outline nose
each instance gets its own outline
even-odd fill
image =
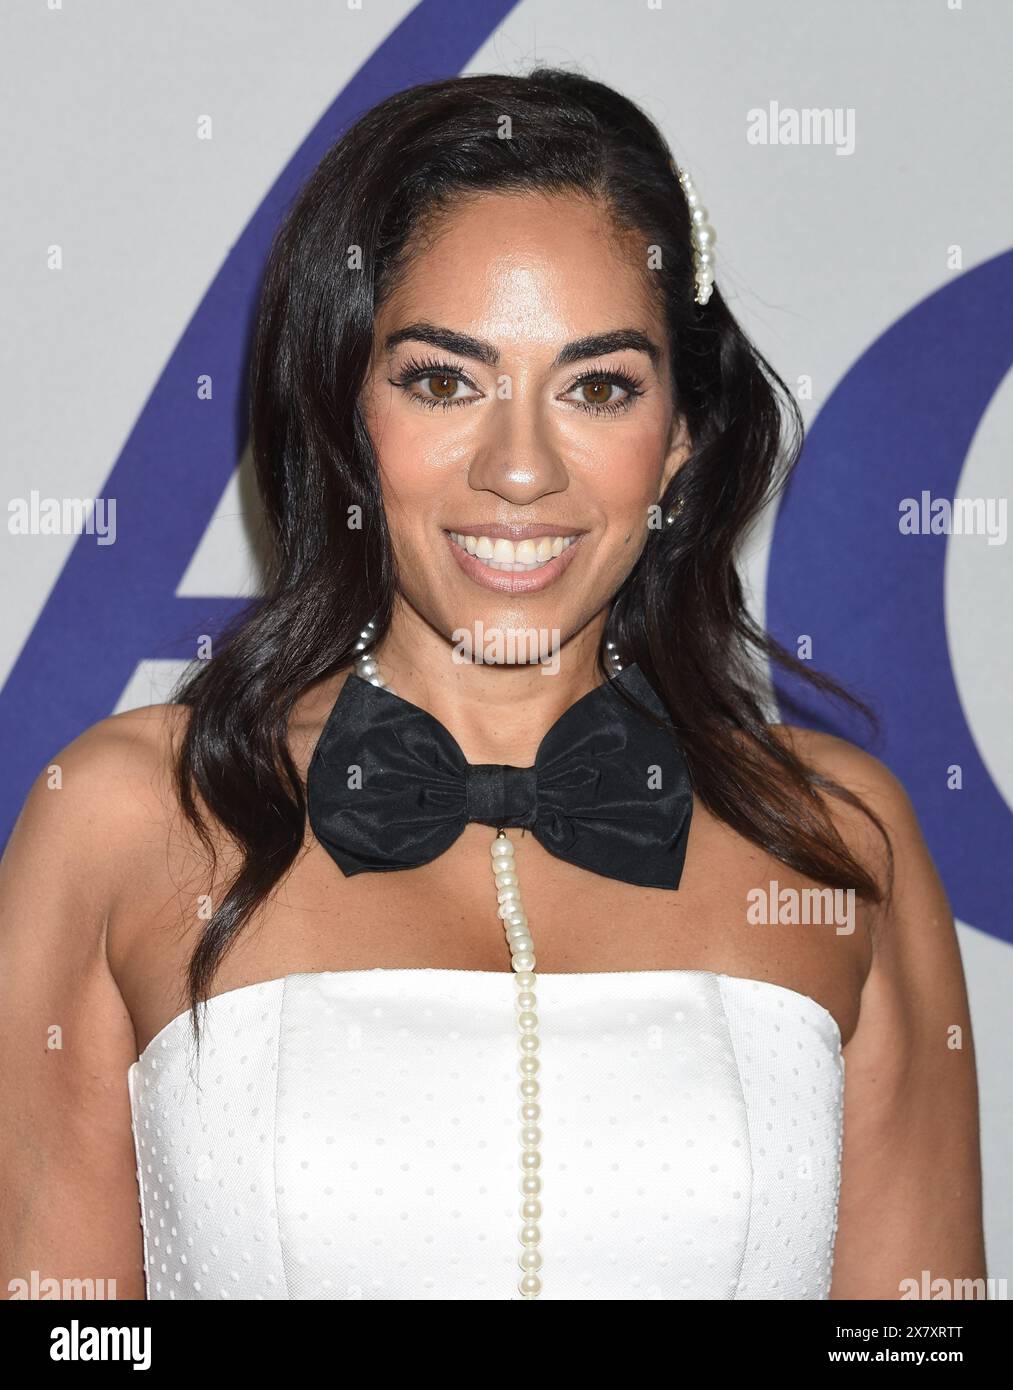
[[[491,492],[517,506],[531,505],[544,496],[562,492],[569,486],[570,477],[565,462],[553,443],[550,426],[535,409],[515,398],[499,402],[499,410],[490,413],[489,436],[478,447],[469,466],[468,481],[472,490]]]

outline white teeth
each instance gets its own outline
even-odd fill
[[[492,569],[517,573],[530,572],[541,568],[552,559],[558,556],[576,540],[577,536],[542,537],[523,540],[515,543],[505,538],[491,538],[487,536],[474,536],[450,532],[451,538],[456,544]]]

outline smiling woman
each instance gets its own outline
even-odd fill
[[[469,578],[497,591],[529,594],[553,582],[574,558],[568,552],[585,532],[545,523],[478,523],[445,530],[455,545],[454,555]],[[462,369],[444,360],[409,358],[398,375],[387,379],[411,400],[426,407],[448,409],[489,398]],[[598,418],[626,413],[644,393],[644,379],[620,364],[599,362],[580,373],[556,398]],[[615,330],[567,343],[555,356],[551,369],[612,357],[625,351],[645,354],[652,366],[660,365],[663,353],[645,332],[632,328]],[[489,369],[503,366],[502,352],[490,343],[421,322],[391,333],[386,340],[388,356],[394,358],[399,343],[430,343],[450,355],[484,364]],[[475,219],[474,236],[489,235],[488,221],[500,211],[497,200],[484,200]],[[498,372],[492,399],[513,400],[513,374]],[[493,578],[488,571],[539,576],[513,583]],[[617,268],[620,281],[628,271],[628,263],[621,260]],[[526,258],[529,275],[536,264],[534,255]],[[502,248],[513,256],[517,247]],[[560,211],[549,206],[547,216]],[[461,221],[455,221],[455,231],[461,231]],[[531,230],[538,232],[537,217]],[[415,391],[416,384],[427,389]]]
[[[325,157],[280,227],[264,279],[250,379],[253,451],[274,553],[263,596],[181,684],[175,702],[106,719],[57,755],[65,786],[57,801],[36,784],[3,865],[0,1183],[9,1196],[0,1237],[3,1267],[118,1276],[122,1291],[156,1298],[597,1299],[895,1298],[923,1268],[953,1280],[983,1273],[973,1047],[951,913],[905,793],[883,766],[847,742],[768,722],[759,674],[768,658],[850,699],[770,640],[748,615],[735,563],[738,542],[795,463],[802,431],[793,399],[732,317],[718,287],[707,215],[653,123],[616,91],[576,75],[541,69],[526,77],[474,76],[403,91],[366,113]],[[753,904],[817,899],[822,891],[857,904],[846,934],[797,914],[759,924]],[[54,1018],[70,1018],[82,1043],[43,1062],[37,1039]],[[536,635],[526,658],[512,638]]]
[[[672,446],[675,428],[665,321],[656,297],[638,272],[635,248],[613,243],[611,216],[599,201],[567,194],[506,192],[469,199],[439,226],[436,250],[410,264],[377,316],[375,335],[382,349],[367,376],[362,397],[366,425],[379,458],[387,519],[414,610],[439,616],[438,627],[467,626],[478,620],[515,624],[516,615],[475,592],[474,584],[499,595],[504,606],[525,595],[529,621],[565,641],[603,610],[629,570],[629,546],[644,537],[650,514],[689,448]],[[449,460],[468,454],[468,491],[497,493],[500,514],[447,486]],[[438,325],[418,312],[426,306],[473,331]],[[621,326],[634,304],[644,326]],[[446,550],[468,583],[446,570]],[[508,501],[517,520],[504,518]]]

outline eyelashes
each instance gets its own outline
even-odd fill
[[[477,388],[464,372],[447,362],[425,357],[413,358],[406,362],[399,377],[387,379],[413,401],[428,409],[440,408],[444,410],[469,404],[480,396],[441,397],[418,392],[411,389],[415,384],[430,379],[436,379],[448,385],[459,382],[477,392]],[[638,397],[643,395],[643,380],[620,368],[591,368],[582,373],[562,394],[567,395],[586,386],[596,385],[618,386],[628,394],[620,401],[594,402],[585,400],[570,402],[591,415],[617,415],[630,409]]]
[[[596,402],[582,401],[573,402],[579,407],[592,414],[615,415],[629,410],[635,403],[637,398],[644,394],[642,379],[621,368],[601,369],[590,368],[583,373],[567,388],[566,394],[589,385],[617,385],[627,392],[626,397],[621,401]]]
[[[429,409],[439,407],[445,409],[466,404],[476,397],[441,398],[412,391],[412,385],[430,378],[450,382],[458,382],[477,390],[464,373],[447,363],[428,358],[411,358],[406,363],[400,376],[388,380],[412,400]]]

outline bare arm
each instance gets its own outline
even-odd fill
[[[106,923],[115,891],[129,860],[130,784],[138,778],[140,749],[123,715],[94,726],[54,759],[63,779],[58,789],[44,771],[31,791],[0,866],[0,1206],[0,1295],[18,1296],[18,1281],[37,1278],[115,1280],[117,1298],[145,1298],[142,1239],[126,1070],[136,1058],[134,1028],[106,959]]]
[[[843,741],[819,735],[813,762],[862,797],[884,822],[893,842],[896,879],[892,901],[876,915],[872,964],[863,989],[858,1027],[845,1049],[845,1095],[841,1193],[831,1299],[921,1299],[922,1278],[948,1280],[951,1292],[956,1281],[985,1279],[976,1069],[965,983],[951,908],[904,788],[882,763]],[[845,839],[881,876],[885,863],[882,841],[866,819],[828,799]]]

